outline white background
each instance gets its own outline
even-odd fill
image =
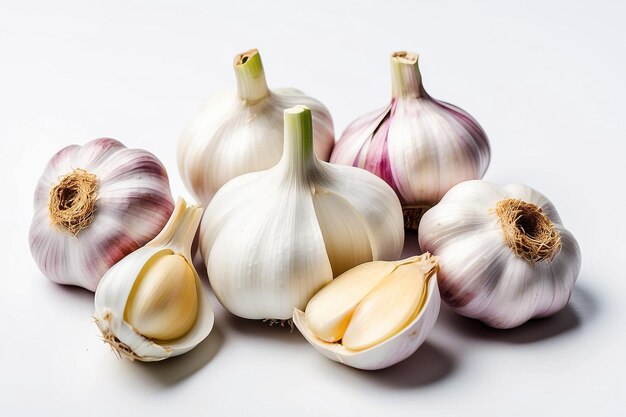
[[[0,285],[0,415],[128,415],[137,408],[150,415],[363,415],[478,415],[482,416],[615,415],[624,411],[626,300],[624,200],[626,117],[625,3],[621,1],[453,2],[341,1],[171,2],[102,1],[2,2],[0,6],[0,203],[2,271]],[[236,88],[231,66],[233,55],[253,47],[260,48],[270,86],[295,86],[324,101],[334,117],[337,136],[356,117],[389,101],[388,55],[394,50],[407,49],[419,52],[424,84],[432,95],[463,107],[479,120],[491,138],[493,157],[486,179],[500,183],[522,181],[548,194],[582,247],[583,266],[570,306],[552,318],[533,321],[515,330],[496,331],[444,309],[427,341],[413,357],[385,371],[367,372],[354,370],[327,360],[311,348],[297,332],[232,317],[213,300],[217,325],[207,340],[186,356],[151,365],[118,360],[100,340],[92,318],[92,294],[84,290],[56,285],[44,278],[30,257],[27,240],[35,184],[48,159],[63,146],[105,136],[121,139],[128,147],[148,148],[168,167],[174,195],[188,196],[176,172],[175,151],[179,134],[204,99],[214,91]]]

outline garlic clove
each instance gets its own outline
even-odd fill
[[[95,320],[103,335],[103,340],[111,345],[116,352],[126,352],[121,354],[131,359],[138,359],[144,361],[156,361],[170,356],[172,352],[171,348],[158,344],[136,332],[131,325],[123,319],[128,298],[134,284],[134,280],[124,279],[129,276],[138,276],[142,268],[155,255],[162,251],[168,251],[157,248],[148,248],[144,247],[125,257],[110,270],[101,281],[96,291],[95,300]]]
[[[384,181],[364,170],[355,170],[350,167],[320,162],[334,181],[324,184],[325,188],[334,193],[340,195],[355,208],[358,213],[357,217],[364,226],[369,237],[373,260],[394,260],[399,258],[403,248],[404,240],[404,232],[401,218],[389,214],[397,212],[398,200],[393,198],[389,198],[389,188]]]
[[[379,343],[394,335],[416,316],[421,306],[424,296],[425,280],[420,278],[420,268],[416,264],[400,265],[383,280],[358,305],[342,339],[342,344],[349,350],[363,350]]]
[[[318,338],[307,325],[304,311],[294,309],[293,321],[295,325],[309,343],[319,352],[331,360],[356,368],[366,370],[375,370],[389,367],[409,357],[422,345],[437,319],[440,308],[440,297],[435,274],[428,281],[426,297],[423,307],[418,314],[406,327],[390,338],[376,345],[361,351],[350,350],[339,343],[328,343]]]
[[[416,351],[432,328],[438,316],[440,305],[440,297],[436,278],[437,258],[426,254],[395,262],[388,262],[389,267],[385,268],[381,266],[382,262],[372,262],[355,267],[333,281],[317,293],[307,305],[306,312],[294,308],[293,321],[296,326],[310,344],[321,353],[330,359],[356,368],[370,370],[388,367],[405,359]],[[373,332],[377,342],[360,350],[350,349],[344,344],[345,340],[337,341],[343,336],[340,329],[349,327],[354,319],[358,319],[357,328],[365,334],[369,332],[366,320],[380,329],[376,321],[388,317],[388,311],[374,309],[375,316],[365,314],[367,309],[360,313],[361,317],[356,318],[354,298],[367,298],[393,276],[395,270],[399,271],[400,284],[396,286],[414,290],[419,288],[410,288],[409,279],[420,280],[425,284],[420,293],[413,299],[420,298],[416,303],[409,302],[403,303],[406,307],[403,314],[396,315],[393,319],[403,321],[402,325],[388,326],[385,332]],[[320,328],[329,332],[336,341],[331,342],[323,340],[317,332]],[[379,274],[376,279],[372,278],[373,274]],[[383,299],[380,295],[371,298]],[[395,332],[388,330],[395,326]],[[376,303],[377,308],[384,303]],[[389,294],[398,293],[389,290]],[[384,333],[386,337],[377,337]],[[410,266],[405,271],[404,266]],[[361,280],[356,279],[361,274]],[[345,321],[351,322],[345,326]],[[411,314],[406,314],[407,309]]]
[[[334,281],[333,287],[325,286],[307,303],[305,319],[308,327],[321,339],[327,342],[335,342],[342,338],[357,306],[361,301],[368,294],[386,277],[397,267],[393,262],[375,261],[359,265],[341,274],[342,279]]]
[[[166,340],[175,339],[187,333],[195,321],[198,308],[198,298],[193,271],[183,256],[171,253],[162,252],[151,258],[141,271],[129,296],[125,309],[125,320],[138,332],[147,338]]]
[[[324,239],[324,243],[334,276],[338,276],[354,266],[370,261],[372,257],[372,248],[366,227],[363,223],[361,214],[345,199],[320,187],[315,187],[313,195],[313,203],[317,219]]]
[[[203,285],[191,262],[190,247],[203,211],[198,207],[188,207],[183,199],[179,199],[170,219],[162,231],[148,244],[125,257],[111,268],[102,279],[95,293],[95,321],[102,333],[104,341],[111,345],[115,352],[132,360],[151,361],[158,361],[182,354],[192,349],[208,336],[214,324],[214,314],[209,301],[208,289]],[[197,313],[192,325],[185,334],[179,336],[181,325],[176,331],[169,328],[171,323],[169,319],[164,322],[151,321],[149,316],[157,312],[149,307],[150,302],[142,302],[140,297],[148,295],[151,291],[141,289],[142,285],[159,280],[162,285],[167,286],[165,275],[182,274],[173,280],[188,283],[189,268],[192,272],[196,297]],[[169,298],[174,296],[158,286],[151,286],[153,295],[159,296],[165,293]],[[181,266],[178,260],[167,261],[168,265],[158,262],[163,258],[177,258],[184,257],[187,268]],[[128,319],[151,332],[158,336],[153,338],[141,333]],[[145,271],[156,265],[159,269],[149,273],[148,281],[143,283],[146,277]],[[175,266],[166,274],[159,270],[171,265]],[[137,318],[137,312],[148,313],[148,317]],[[187,296],[194,291],[187,289],[182,298],[188,300]],[[178,336],[164,341],[157,337],[164,337]],[[170,302],[170,307],[181,303]],[[179,308],[167,308],[170,312]],[[188,309],[184,317],[193,309]],[[135,301],[139,304],[133,307]]]

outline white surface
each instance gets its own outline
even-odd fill
[[[87,2],[1,2],[0,11],[0,161],[3,271],[0,280],[0,415],[129,415],[134,408],[150,415],[388,415],[573,416],[616,415],[624,411],[626,278],[622,264],[624,256],[625,107],[624,2],[439,2],[405,5],[398,2],[256,2],[247,6],[233,2],[172,2],[170,6],[127,1]],[[206,342],[186,356],[153,365],[118,360],[99,339],[92,318],[92,293],[53,284],[43,277],[30,257],[27,242],[33,188],[50,155],[65,145],[107,135],[154,152],[169,169],[174,194],[187,195],[176,173],[175,150],[178,135],[206,96],[217,90],[235,88],[231,57],[254,46],[261,50],[270,86],[296,86],[325,102],[333,115],[338,136],[352,118],[387,102],[390,93],[388,54],[402,48],[419,51],[425,87],[434,96],[462,106],[480,121],[492,141],[493,157],[486,179],[501,183],[523,181],[550,196],[568,227],[578,238],[583,252],[583,268],[570,306],[553,318],[535,321],[513,331],[496,331],[443,310],[426,344],[409,360],[380,372],[358,372],[325,359],[293,331],[233,318],[214,301],[217,326]]]

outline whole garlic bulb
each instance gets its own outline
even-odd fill
[[[283,151],[283,110],[298,104],[305,104],[312,110],[314,129],[314,150],[319,159],[328,161],[334,142],[333,120],[323,104],[294,88],[268,89],[259,52],[254,49],[235,56],[234,67],[237,83],[237,93],[217,93],[207,100],[181,136],[178,149],[178,167],[184,183],[197,200],[206,206],[218,189],[231,179],[242,174],[267,169],[275,165],[281,158]]]
[[[83,146],[70,145],[57,152],[48,163],[36,187],[34,198],[34,213],[29,234],[29,244],[32,255],[44,275],[56,283],[76,285],[94,291],[105,272],[118,261],[156,236],[166,223],[174,207],[167,174],[163,165],[152,153],[139,149],[128,149],[116,139],[100,138],[89,142]]]
[[[523,184],[513,184],[501,187],[482,181],[476,180],[462,183],[452,188],[437,205],[425,213],[419,225],[419,243],[421,248],[437,255],[440,259],[439,284],[442,297],[458,314],[478,319],[495,328],[513,328],[532,318],[549,316],[565,307],[570,297],[581,266],[581,256],[579,246],[573,235],[564,227],[554,206],[543,194]]]
[[[95,293],[95,320],[102,334],[103,339],[119,355],[132,360],[157,361],[182,354],[192,349],[208,336],[213,326],[214,316],[208,297],[208,291],[202,284],[191,260],[191,245],[202,215],[202,209],[196,206],[188,207],[184,200],[180,198],[170,219],[161,232],[149,243],[125,257],[111,268],[102,279]]]
[[[218,299],[232,314],[251,319],[290,319],[294,308],[303,308],[313,294],[334,277],[359,264],[373,260],[395,260],[401,255],[404,237],[400,203],[391,189],[379,178],[364,170],[320,162],[313,152],[313,130],[311,110],[302,105],[284,111],[285,139],[283,156],[279,163],[268,170],[244,175],[230,181],[218,191],[204,214],[200,234],[200,247],[212,287]]]
[[[432,98],[424,89],[418,63],[418,54],[401,51],[391,54],[392,99],[389,105],[358,118],[347,127],[333,150],[330,162],[364,168],[384,179],[396,192],[403,205],[406,228],[416,229],[424,211],[438,202],[451,187],[462,181],[482,178],[490,162],[490,146],[485,132],[471,116],[458,107]]]
[[[436,322],[440,307],[440,297],[436,280],[437,258],[426,253],[400,261],[390,262],[379,261],[364,263],[345,272],[319,291],[307,304],[305,312],[295,309],[293,319],[296,326],[314,348],[330,359],[359,369],[372,370],[392,366],[413,354],[424,341]]]

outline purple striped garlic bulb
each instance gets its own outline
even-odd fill
[[[461,183],[452,188],[438,204],[423,215],[419,227],[419,245],[422,250],[435,254],[440,260],[438,280],[442,298],[457,314],[481,320],[491,327],[506,329],[516,327],[535,317],[548,317],[563,309],[569,301],[581,268],[581,250],[573,234],[565,228],[556,208],[546,196],[524,184],[512,184],[501,186],[478,180]]]
[[[333,150],[330,162],[364,168],[385,180],[394,190],[400,199],[403,206],[406,228],[416,229],[422,214],[430,207],[437,203],[450,188],[463,181],[482,178],[490,162],[490,147],[486,134],[478,123],[467,113],[458,107],[432,98],[424,89],[418,65],[418,54],[402,51],[391,54],[392,98],[390,104],[356,119],[346,129]]]
[[[36,188],[34,198],[34,213],[29,234],[29,244],[32,255],[43,274],[54,282],[79,286],[95,291],[100,280],[110,267],[130,253],[143,246],[157,235],[169,219],[174,207],[167,174],[161,162],[152,153],[139,149],[129,149],[117,140],[106,138],[89,141],[85,146],[71,145],[62,149],[53,156],[45,168]]]

